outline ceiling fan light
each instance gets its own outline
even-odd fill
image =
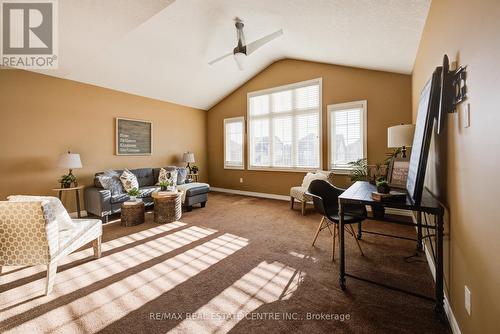
[[[234,54],[234,58],[236,62],[239,69],[239,70],[243,70],[244,68],[244,60],[246,56],[244,53],[241,53],[239,52]]]

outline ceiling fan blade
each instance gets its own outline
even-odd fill
[[[212,65],[217,62],[229,56],[233,55],[233,52],[231,52],[229,53],[224,55],[213,60],[208,63],[210,65]]]
[[[265,44],[282,35],[283,34],[283,30],[281,29],[277,31],[259,39],[252,42],[247,45],[246,46],[246,54],[249,55],[259,48],[263,46]]]

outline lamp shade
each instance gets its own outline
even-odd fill
[[[403,124],[394,126],[388,128],[388,147],[391,148],[404,147],[402,146],[408,147],[412,147],[415,126],[411,124]]]
[[[183,155],[183,162],[192,163],[196,162],[195,161],[194,153],[190,152],[185,152]]]
[[[80,155],[79,154],[71,153],[68,152],[61,155],[58,162],[58,167],[66,169],[73,169],[82,168],[82,164],[81,162]]]

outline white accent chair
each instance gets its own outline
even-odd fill
[[[323,171],[319,170],[314,173],[307,173],[304,178],[301,186],[295,186],[290,189],[290,205],[291,209],[294,209],[294,205],[295,199],[301,203],[301,214],[305,216],[306,206],[307,202],[312,204],[312,199],[307,193],[308,188],[311,181],[315,179],[323,179],[327,181],[333,185],[334,174],[330,171]]]
[[[45,291],[46,295],[50,294],[53,288],[59,259],[86,244],[92,241],[95,258],[100,258],[101,251],[102,222],[97,219],[71,219],[60,201],[56,197],[33,196],[10,196],[8,201],[0,201],[0,273],[3,266],[47,265],[47,277]]]

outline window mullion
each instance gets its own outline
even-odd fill
[[[269,139],[270,144],[269,151],[269,166],[272,167],[274,166],[274,135],[273,112],[273,108],[272,110],[273,104],[273,94],[270,94],[269,103],[269,115],[268,119],[269,125],[268,123],[270,141]]]

